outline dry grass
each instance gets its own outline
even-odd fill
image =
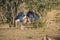
[[[44,27],[37,28],[35,29],[35,28],[26,28],[23,30],[20,29],[20,27],[19,28],[13,28],[13,27],[12,28],[7,27],[8,26],[8,24],[0,25],[0,40],[41,40],[44,35],[46,35],[46,34],[53,37],[52,38],[58,39],[60,37],[60,24],[59,23],[57,24],[57,22],[55,22],[55,20],[57,21],[58,19],[60,19],[60,18],[57,19],[55,18],[57,14],[59,14],[60,13],[60,10],[52,10],[52,11],[48,12],[47,17],[46,19],[47,21],[46,22],[47,25],[44,26]],[[60,16],[59,17],[60,17]],[[59,21],[58,22],[59,22]]]

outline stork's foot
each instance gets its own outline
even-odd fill
[[[22,25],[21,28],[21,30],[24,30],[25,28],[26,27]]]

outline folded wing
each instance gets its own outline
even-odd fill
[[[38,20],[39,19],[39,15],[35,13],[32,11],[28,11],[27,14],[28,17],[33,19],[34,20]]]
[[[22,21],[23,17],[25,16],[23,12],[22,12],[18,13],[18,14],[15,19],[15,20],[20,21]]]

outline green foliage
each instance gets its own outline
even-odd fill
[[[33,10],[37,10],[38,14],[40,14],[41,18],[43,15],[45,17],[47,13],[46,12],[51,10],[52,9],[56,6],[58,5],[56,4],[60,5],[59,4],[57,0],[26,0],[25,3],[27,4],[29,8]],[[45,22],[37,21],[32,21],[32,25],[35,27],[43,27],[45,24]]]
[[[37,12],[44,11],[44,9],[50,10],[54,5],[56,5],[57,0],[27,0],[25,1],[27,5],[28,5],[30,9],[34,9],[35,7],[35,10],[39,11]]]
[[[11,2],[13,1],[14,2],[18,1],[17,5],[18,4],[19,5],[24,2],[26,3],[25,7],[27,5],[29,7],[26,7],[32,10],[37,11],[40,16],[43,17],[44,16],[45,17],[47,13],[46,12],[54,8],[55,6],[60,5],[57,1],[58,0],[22,0],[24,1],[20,0],[6,0],[3,2],[3,0],[0,0],[0,4],[3,4],[4,6],[4,2],[6,3],[6,7],[8,7],[7,10],[9,12],[11,12],[11,5],[12,7]],[[32,21],[32,25],[35,27],[43,27],[45,24],[45,22],[42,22],[39,20],[35,21]],[[14,6],[14,5],[13,4],[13,6]],[[21,7],[21,9],[22,9],[22,8]],[[13,11],[13,10],[12,9],[12,11]]]
[[[1,0],[0,0],[1,3],[3,1]]]

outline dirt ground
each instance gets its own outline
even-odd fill
[[[23,30],[22,30],[19,28],[10,28],[9,29],[8,24],[6,24],[0,25],[0,40],[42,40],[45,35],[47,35],[51,37],[52,38],[57,39],[55,40],[60,40],[60,10],[53,10],[49,12],[47,12],[46,20],[47,18],[46,25],[46,26],[39,28],[33,29],[35,28],[26,28]]]

